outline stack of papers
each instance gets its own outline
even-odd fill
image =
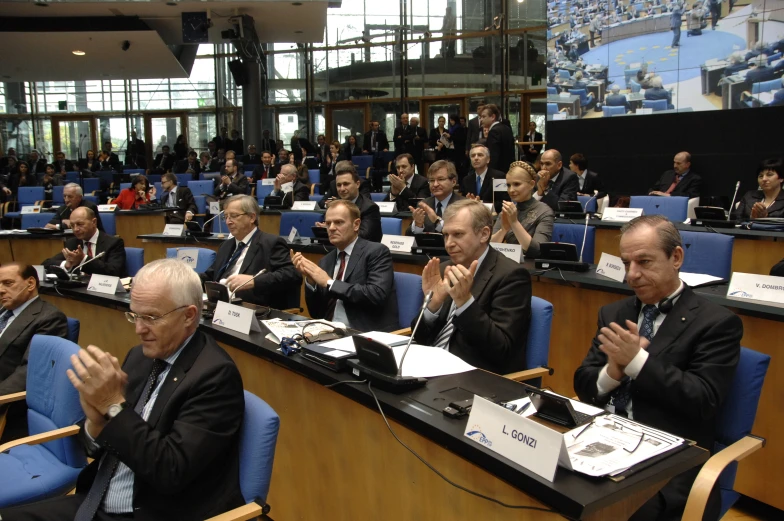
[[[302,334],[303,327],[307,325],[307,333],[315,335],[324,332],[330,332],[337,328],[346,328],[345,324],[338,322],[332,322],[324,320],[285,321],[277,319],[263,320],[260,322],[271,332],[265,337],[269,340],[275,343],[280,343],[283,337],[291,337],[297,334]]]

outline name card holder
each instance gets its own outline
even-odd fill
[[[727,297],[784,304],[784,278],[773,276],[733,272],[728,288]]]
[[[31,206],[25,206],[21,208],[21,210],[20,214],[24,215],[27,214],[36,214],[41,212],[41,206],[39,205],[33,205]]]
[[[379,207],[380,213],[385,214],[392,214],[396,213],[396,201],[381,201],[376,203]]]
[[[292,206],[290,210],[312,211],[316,211],[317,201],[295,201]]]
[[[626,272],[621,258],[607,253],[603,252],[597,265],[596,269],[596,273],[609,278],[618,282],[624,282]]]
[[[500,253],[501,253],[509,259],[519,263],[523,262],[524,258],[522,247],[520,244],[512,244],[491,242],[490,246]]]
[[[214,216],[215,215],[219,214],[221,210],[220,207],[220,202],[216,201],[213,201],[209,203],[209,213]]]
[[[99,212],[114,212],[117,208],[118,204],[106,204],[102,205],[98,205],[98,208],[97,206]]]
[[[642,208],[613,208],[605,208],[602,213],[601,221],[627,222],[644,214]]]
[[[292,227],[290,232],[288,236],[288,242],[291,243],[295,241],[299,236],[298,230],[294,227]]]
[[[415,237],[410,236],[390,235],[382,235],[381,243],[385,245],[393,252],[401,252],[410,253],[412,248],[415,244]]]
[[[109,295],[113,295],[118,292],[125,293],[126,291],[122,284],[121,280],[119,277],[97,274],[93,274],[91,277],[87,287],[87,291],[90,291]]]
[[[174,236],[178,237],[184,235],[184,228],[185,228],[183,224],[166,224],[163,231],[163,236]]]
[[[505,179],[493,179],[493,191],[496,192],[507,192],[507,183]]]
[[[177,260],[184,262],[190,267],[194,269],[196,268],[199,254],[199,250],[195,248],[177,248]]]
[[[247,335],[252,331],[261,333],[261,329],[258,321],[252,309],[227,303],[228,302],[218,301],[212,320],[213,325],[229,329],[236,332]]]

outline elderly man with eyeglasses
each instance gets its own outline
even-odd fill
[[[87,452],[95,460],[79,474],[76,493],[0,511],[1,519],[99,520],[164,519],[201,520],[244,504],[239,485],[239,439],[244,410],[243,384],[238,369],[228,354],[219,347],[214,339],[198,330],[202,307],[202,289],[198,275],[185,264],[173,259],[151,262],[139,271],[132,287],[130,309],[126,316],[134,325],[142,344],[132,348],[121,366],[117,358],[93,345],[72,356],[67,376],[79,393],[86,420],[79,436]]]

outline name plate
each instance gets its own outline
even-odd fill
[[[292,206],[290,210],[299,210],[312,211],[316,210],[317,202],[315,201],[295,201]]]
[[[258,321],[255,317],[254,311],[251,309],[227,303],[228,302],[218,301],[211,324],[229,329],[242,334],[249,334],[251,331],[262,332]]]
[[[784,304],[784,278],[780,277],[735,272],[732,275],[726,296],[730,297]]]
[[[651,108],[640,108],[636,110],[636,114],[644,115],[653,113],[653,109]]]
[[[382,235],[381,243],[385,245],[393,252],[403,252],[410,253],[415,243],[415,237],[411,236],[389,235]]]
[[[496,192],[507,192],[507,184],[505,179],[493,179],[493,191]]]
[[[35,205],[31,206],[25,206],[21,208],[21,214],[35,214],[40,213],[41,209],[41,205]]]
[[[613,207],[609,208],[605,208],[603,211],[601,220],[604,221],[627,222],[643,214],[643,210],[640,208],[616,208]]]
[[[519,263],[524,261],[524,257],[522,247],[520,244],[512,244],[491,242],[490,246],[511,260]]]
[[[290,232],[288,236],[288,242],[294,242],[297,237],[299,236],[298,231],[295,227],[292,227]]]
[[[209,211],[212,216],[216,215],[220,213],[220,203],[217,201],[213,201],[209,203]]]
[[[549,481],[553,482],[563,444],[563,435],[534,421],[530,420],[478,396],[475,396],[464,435],[489,449],[509,459]]]
[[[98,205],[98,208],[97,206],[99,212],[113,212],[117,209],[117,204],[106,204],[102,205]]]
[[[125,292],[120,278],[112,276],[96,274],[92,274],[86,290],[109,295],[113,295],[118,292]]]
[[[561,92],[559,95],[560,98],[566,98],[566,99],[570,98],[571,94],[567,91],[568,92]]]
[[[552,115],[551,119],[554,120],[566,120],[566,113],[560,112],[553,114]]]
[[[177,251],[177,260],[185,263],[194,269],[196,269],[197,265],[199,250],[196,248],[178,248]]]
[[[276,178],[274,177],[270,178],[266,178],[261,180],[262,186],[266,185],[270,185],[274,186],[274,185]]]
[[[163,231],[163,236],[182,236],[184,232],[184,224],[166,224]]]
[[[620,257],[614,256],[610,254],[603,252],[597,265],[596,269],[596,273],[609,278],[618,282],[623,282],[626,274],[624,266]]]
[[[376,203],[379,207],[380,213],[385,214],[393,214],[397,212],[396,205],[396,201],[381,201]]]

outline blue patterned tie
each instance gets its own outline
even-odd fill
[[[2,334],[9,321],[13,316],[13,312],[8,310],[3,310],[3,311],[0,315],[0,334]]]
[[[480,176],[477,176],[476,187],[476,194],[474,195],[479,195],[481,190],[482,184],[482,180]]]
[[[619,387],[611,394],[615,408],[615,414],[626,415],[626,408],[631,397],[631,379],[625,376]],[[642,310],[643,314],[643,321],[640,330],[640,336],[652,341],[654,324],[656,318],[660,312],[656,305],[645,305]]]

